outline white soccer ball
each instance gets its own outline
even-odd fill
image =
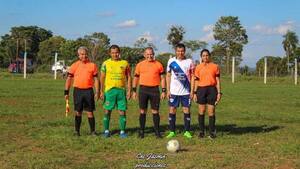
[[[179,151],[180,147],[179,141],[174,139],[169,141],[168,142],[166,147],[168,151],[174,153]]]

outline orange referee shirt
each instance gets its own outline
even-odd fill
[[[74,76],[74,81],[73,86],[81,89],[85,89],[92,88],[94,84],[94,77],[97,76],[98,72],[98,68],[97,68],[96,64],[92,63],[93,62],[88,61],[85,63],[84,63],[79,60],[72,64],[68,72],[70,74]]]
[[[202,87],[209,86],[216,86],[217,82],[216,81],[216,77],[220,76],[220,71],[218,65],[210,62],[208,63],[202,63],[196,66],[195,72],[195,76],[198,78],[198,86]]]
[[[158,61],[155,60],[150,62],[146,60],[145,60],[138,63],[135,70],[135,76],[139,76],[139,84],[141,85],[154,87],[152,86],[159,86],[160,84],[161,78],[161,74],[165,73],[164,72],[164,69],[162,64]]]

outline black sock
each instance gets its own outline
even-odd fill
[[[76,132],[80,132],[80,127],[82,119],[82,116],[77,116],[76,114],[75,119],[75,130]]]
[[[184,113],[184,127],[185,131],[190,131],[190,124],[191,118],[190,117],[190,113],[187,113],[189,114]]]
[[[205,127],[205,115],[198,115],[198,119],[200,131],[200,133],[204,133]]]
[[[157,114],[153,114],[153,120],[155,132],[159,132],[160,120],[160,116],[157,112]]]
[[[176,118],[176,114],[173,114],[169,113],[169,129],[173,132],[175,132],[175,128]]]
[[[146,120],[146,114],[140,114],[139,120],[140,124],[140,128],[142,132],[144,132]]]
[[[89,118],[88,119],[90,127],[90,131],[93,132],[95,131],[95,118],[93,117]]]
[[[209,116],[209,132],[211,133],[215,133],[215,129],[216,131],[215,126],[215,115],[211,116]]]

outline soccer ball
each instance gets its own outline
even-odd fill
[[[180,148],[180,144],[179,144],[178,140],[173,139],[173,140],[168,141],[167,146],[166,147],[168,151],[173,153],[178,152]]]

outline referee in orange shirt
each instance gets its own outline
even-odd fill
[[[159,130],[160,122],[159,108],[160,104],[160,99],[164,99],[166,95],[165,81],[164,74],[164,69],[162,64],[158,61],[154,59],[154,51],[152,47],[147,47],[144,51],[144,55],[145,59],[137,64],[134,77],[133,84],[133,99],[137,99],[137,94],[136,89],[139,84],[139,90],[138,94],[140,111],[140,115],[139,119],[140,125],[139,137],[144,139],[144,132],[146,120],[146,113],[148,105],[148,101],[150,101],[152,114],[153,114],[153,120],[156,138],[162,138]],[[159,86],[161,82],[162,92],[160,95]]]
[[[195,75],[194,86],[198,86],[196,91],[194,91],[194,100],[199,104],[198,108],[199,110],[199,114],[198,118],[199,124],[200,129],[199,138],[203,138],[205,134],[204,135],[205,122],[204,124],[205,119],[205,115],[206,107],[207,105],[207,109],[209,118],[209,136],[212,140],[216,137],[215,116],[215,106],[220,100],[222,95],[221,91],[220,78],[220,71],[218,65],[211,62],[210,59],[211,54],[208,49],[203,49],[200,54],[201,56],[201,64],[197,65],[195,71]]]
[[[88,49],[82,46],[78,48],[78,54],[79,60],[72,64],[68,72],[67,79],[65,85],[65,99],[69,99],[69,90],[73,81],[74,90],[73,92],[74,108],[76,112],[75,119],[75,135],[80,137],[80,127],[82,119],[82,114],[83,110],[86,110],[90,127],[91,135],[96,136],[95,127],[95,120],[93,112],[95,109],[95,103],[94,99],[99,100],[99,87],[98,70],[96,64],[92,63],[88,58]],[[93,86],[95,86],[95,92],[94,94]]]

